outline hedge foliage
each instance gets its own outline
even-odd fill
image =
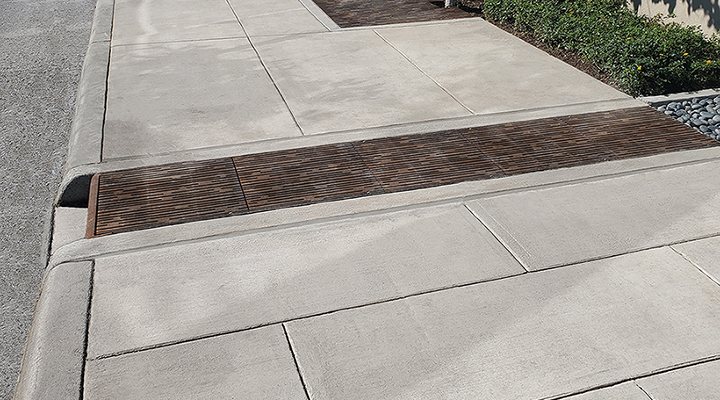
[[[580,54],[599,68],[608,72],[617,85],[632,96],[653,95],[720,87],[720,37],[705,38],[698,27],[693,27],[667,22],[667,18],[660,17],[650,18],[637,15],[625,6],[625,0],[484,0],[483,13],[494,20],[512,24],[518,29],[529,32],[552,47],[563,48]]]

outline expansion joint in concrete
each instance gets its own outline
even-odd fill
[[[83,344],[83,351],[80,375],[80,381],[79,400],[84,400],[85,372],[88,360],[89,331],[91,318],[91,309],[92,305],[94,284],[95,266],[95,261],[92,259],[90,267],[90,275],[88,297],[85,326],[85,332]]]
[[[302,135],[306,135],[289,105],[285,97],[278,86],[276,81],[270,72],[267,66],[256,47],[246,29],[235,9],[233,7],[229,0],[226,1],[246,37],[248,42],[256,55],[256,56],[281,99],[293,120],[294,123]]]
[[[493,236],[507,251],[524,270],[528,273],[532,272],[525,264],[517,254],[512,250],[512,246],[508,246],[495,231],[484,222],[472,209],[468,207],[466,203],[463,203],[463,207],[483,226],[490,232]],[[517,246],[521,246],[520,242],[516,241]],[[499,222],[495,221],[496,225]]]
[[[110,39],[110,46],[108,46],[108,53],[105,80],[104,103],[100,141],[100,162],[102,162],[104,153],[105,134],[105,130],[107,115],[108,105],[109,77],[110,65],[112,57],[112,38],[113,34],[114,18],[116,2],[113,0],[112,15],[110,19],[109,35]]]
[[[388,45],[401,55],[404,58],[419,71],[429,79],[436,85],[456,102],[472,115],[476,114],[475,112],[462,102],[452,93],[435,79],[426,72],[409,57],[380,34],[377,30],[373,29],[373,32],[379,37]]]
[[[669,246],[673,251],[682,257],[696,268],[708,278],[718,285],[720,286],[720,281],[710,273],[680,251],[673,246],[681,243],[676,243],[676,244]],[[710,237],[716,237],[719,235],[713,235],[700,239],[706,239]]]
[[[294,364],[295,366],[305,394],[308,400],[311,400],[306,381],[303,375],[302,370],[297,359],[296,351],[295,350],[291,339],[286,326],[283,322],[282,326],[285,337],[287,341],[288,347],[293,359]]]

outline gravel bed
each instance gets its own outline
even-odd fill
[[[714,139],[720,141],[720,96],[715,97],[695,98],[684,100],[680,100],[667,103],[659,103],[653,105],[657,110],[664,113]]]

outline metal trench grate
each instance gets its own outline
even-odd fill
[[[718,145],[715,141],[682,124],[650,107],[640,107],[599,113],[560,117],[563,122],[571,126],[578,132],[593,140],[600,147],[606,148],[613,153],[613,159],[620,159],[631,158]]]
[[[395,192],[450,184],[464,181],[486,179],[503,175],[501,171],[459,133],[455,131],[442,132],[368,140],[353,143],[353,145],[381,185],[385,192]]]
[[[294,149],[212,160],[180,163],[104,173],[94,176],[90,196],[87,237],[92,237],[195,221],[345,199],[511,175],[720,145],[715,141],[649,107],[627,109],[470,128]]]
[[[549,169],[553,169],[600,162],[612,159],[607,150],[599,147],[584,135],[575,133],[572,128],[557,118],[550,118],[534,121],[502,124],[468,129],[463,132],[464,136],[479,149],[507,175],[531,172]]]
[[[94,228],[89,226],[93,236],[100,236],[108,234],[236,215],[249,213],[231,159],[219,159],[197,162],[187,162],[100,174],[95,176],[97,190],[96,201],[91,207],[95,207]]]
[[[385,25],[390,24],[443,20],[475,17],[476,15],[462,10],[456,7],[444,8],[444,0],[435,1],[425,0],[313,0],[332,20],[342,28]]]
[[[233,158],[245,194],[248,207],[251,212],[255,212],[302,205],[382,193],[382,189],[353,147],[350,143],[336,144],[241,156]]]

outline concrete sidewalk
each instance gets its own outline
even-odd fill
[[[643,106],[641,102],[615,90],[478,18],[342,30],[309,0],[274,0],[262,3],[245,0],[179,1],[99,0],[84,72],[62,192],[58,197],[52,253],[29,341],[16,398],[153,399],[165,398],[380,399],[713,399],[720,383],[720,165],[720,148],[716,147],[297,207],[84,239],[88,209],[61,206],[84,201],[90,174],[180,161],[201,160],[332,143]]]

